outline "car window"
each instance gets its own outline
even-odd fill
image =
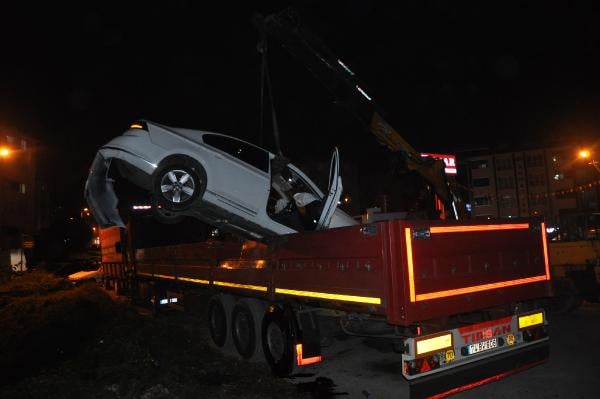
[[[227,153],[232,156],[240,160],[253,166],[258,169],[267,173],[269,172],[269,155],[267,151],[258,148],[238,140],[224,136],[209,134],[205,134],[203,137],[203,141],[207,144]]]
[[[320,195],[297,173],[292,169],[286,166],[281,171],[274,171],[271,180],[271,189],[267,204],[267,213],[272,219],[297,231],[306,231],[315,230],[323,203]]]

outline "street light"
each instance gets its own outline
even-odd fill
[[[11,152],[11,150],[7,147],[0,147],[0,158],[7,158],[10,156]]]
[[[591,155],[590,151],[587,149],[583,149],[578,152],[579,158],[585,159],[589,159]]]
[[[592,158],[592,154],[590,150],[586,149],[581,149],[578,153],[579,158],[585,160],[588,164],[592,166],[600,173],[600,167],[597,160]]]

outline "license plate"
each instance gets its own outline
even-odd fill
[[[469,355],[485,351],[499,347],[498,346],[498,340],[497,338],[494,338],[487,340],[468,345],[468,353]]]

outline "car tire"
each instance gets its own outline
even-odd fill
[[[153,218],[157,221],[162,224],[167,224],[171,225],[180,223],[185,219],[185,215],[175,213],[171,211],[167,210],[160,204],[158,202],[154,196],[153,196],[151,200],[151,210]]]
[[[206,188],[206,171],[199,163],[188,157],[184,156],[171,156],[161,162],[154,174],[153,181],[153,191],[154,197],[159,205],[167,211],[183,211],[188,209],[193,206],[195,201],[203,195]]]

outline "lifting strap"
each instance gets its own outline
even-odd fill
[[[264,105],[265,101],[264,96],[265,85],[267,89],[267,94],[271,107],[271,114],[274,140],[275,148],[278,155],[283,157],[280,141],[279,131],[272,90],[272,86],[268,67],[267,50],[267,42],[266,35],[263,35],[258,45],[258,50],[261,55],[261,60],[260,97],[260,115],[259,138],[259,144],[263,147],[264,125]]]

